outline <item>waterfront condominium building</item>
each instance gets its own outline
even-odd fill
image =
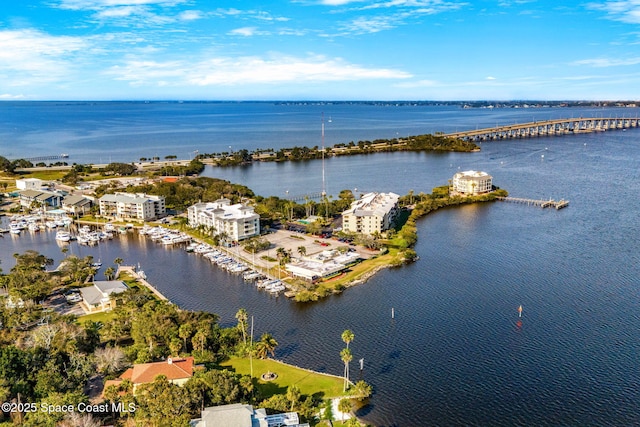
[[[470,171],[458,172],[453,176],[452,187],[453,192],[470,195],[473,194],[480,194],[490,192],[492,191],[492,176],[485,172],[469,170]]]
[[[113,218],[117,220],[132,220],[145,221],[154,220],[166,216],[165,198],[162,196],[146,195],[142,193],[130,194],[132,193],[117,193],[113,194],[106,194],[99,199],[100,215]]]
[[[195,228],[201,225],[208,227],[216,234],[225,236],[227,240],[234,241],[238,241],[255,236],[260,235],[260,226],[259,215],[255,213],[253,207],[239,203],[232,205],[229,199],[224,198],[208,203],[198,203],[188,208],[188,216],[189,226]]]
[[[378,193],[372,192],[366,194],[351,204],[350,208],[342,213],[343,224],[342,227],[344,231],[353,232],[371,235],[377,232],[382,232],[390,228],[393,224],[399,212],[398,203],[399,195],[394,193]]]

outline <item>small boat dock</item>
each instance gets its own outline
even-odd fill
[[[507,197],[497,197],[496,200],[516,203],[525,204],[529,206],[535,206],[543,208],[551,207],[557,210],[567,207],[570,201],[563,199],[556,201],[552,199],[544,200],[523,198]]]

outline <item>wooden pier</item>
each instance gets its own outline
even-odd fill
[[[552,207],[558,210],[568,206],[570,201],[562,199],[558,201],[551,199],[547,200],[531,199],[526,198],[504,197],[496,197],[497,200],[515,203],[525,204],[529,206],[535,206],[543,208]]]

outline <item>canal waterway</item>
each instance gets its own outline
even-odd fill
[[[243,306],[254,317],[256,333],[272,332],[280,344],[275,356],[289,363],[339,375],[343,370],[339,354],[344,345],[339,336],[347,328],[354,331],[352,377],[372,383],[375,392],[369,405],[357,415],[378,426],[529,425],[640,425],[640,368],[637,363],[640,346],[640,299],[638,222],[640,181],[638,169],[640,129],[559,137],[483,143],[481,152],[436,154],[390,153],[332,159],[325,161],[328,192],[335,195],[342,189],[426,193],[450,179],[457,170],[480,169],[492,174],[495,183],[515,197],[569,199],[570,206],[560,211],[500,202],[444,209],[418,221],[417,263],[382,271],[366,283],[316,303],[302,305],[258,290],[193,254],[156,244],[132,233],[90,248],[70,244],[71,252],[82,256],[90,254],[107,265],[119,256],[129,264],[140,264],[149,279],[167,298],[184,308],[210,311],[219,314],[223,325],[235,324],[234,313]],[[248,168],[208,168],[204,174],[242,183],[262,195],[302,194],[320,189],[321,161],[255,165]],[[13,264],[12,254],[33,248],[59,261],[63,256],[51,232],[0,237],[0,266],[7,271]],[[364,357],[364,370],[360,372],[357,361]],[[523,305],[522,317],[518,318],[518,306]]]

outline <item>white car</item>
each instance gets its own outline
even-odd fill
[[[82,301],[82,297],[79,292],[76,292],[72,291],[65,294],[65,298],[67,302],[72,303],[76,303]]]

